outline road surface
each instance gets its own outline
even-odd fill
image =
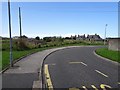
[[[66,49],[60,50],[50,54],[49,57],[48,55],[44,61],[44,67],[43,72],[44,70],[43,81],[45,82],[43,82],[47,88],[55,88],[53,89],[59,88],[63,88],[71,90],[74,89],[78,90],[82,88],[84,90],[91,88],[94,90],[98,90],[99,89],[103,90],[103,88],[109,90],[109,88],[120,88],[120,82],[118,76],[120,76],[120,74],[118,71],[118,64],[112,62],[101,58],[95,55],[94,52],[95,49],[100,48],[99,46],[95,47],[89,46],[91,47],[86,46],[88,47],[77,47]]]

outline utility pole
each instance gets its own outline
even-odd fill
[[[104,46],[106,43],[106,30],[108,25],[106,23],[105,28],[105,33],[104,42]]]
[[[19,19],[20,31],[20,39],[22,36],[22,32],[21,21],[21,10],[19,6]]]
[[[10,6],[10,0],[8,0],[8,10],[9,22],[9,28],[10,40],[10,67],[13,67],[12,58],[13,60],[12,55],[12,43],[11,30],[11,19]]]

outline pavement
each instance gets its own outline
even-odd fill
[[[70,48],[62,50],[57,51],[47,56],[44,61],[44,76],[43,74],[44,82],[44,87],[58,89],[58,88],[62,89],[77,90],[86,90],[90,89],[97,90],[108,90],[111,88],[118,90],[120,89],[120,77],[119,79],[120,74],[119,70],[120,68],[120,64],[107,59],[98,57],[94,52],[96,48],[102,48],[98,46],[92,47],[87,46],[85,47],[78,47]]]
[[[14,67],[7,69],[2,75],[2,90],[6,90],[11,89],[9,90],[16,89],[14,90],[19,89],[21,88],[22,89],[28,90],[32,90],[33,87],[35,88],[37,87],[41,88],[42,86],[41,78],[41,74],[42,64],[45,57],[51,53],[57,50],[63,49],[66,48],[72,48],[70,47],[61,47],[63,48],[58,48],[46,50],[35,53],[24,58],[20,60],[14,64]],[[33,86],[34,83],[34,81],[39,81],[39,85],[37,82],[38,85],[35,85]]]

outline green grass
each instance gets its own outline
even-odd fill
[[[114,61],[116,61],[120,63],[120,57],[119,59],[120,51],[115,51],[109,50],[106,48],[99,48],[101,49],[97,49],[96,52],[97,54],[106,58],[110,59]]]
[[[21,57],[25,56],[29,54],[33,53],[47,49],[51,48],[49,46],[48,48],[44,48],[34,49],[22,51],[14,51],[12,52],[13,56],[13,61],[14,61],[20,58]],[[2,51],[2,61],[1,60],[0,65],[2,63],[2,69],[6,68],[9,64],[10,60],[9,62],[10,58],[9,60],[10,56],[9,58],[9,51]]]

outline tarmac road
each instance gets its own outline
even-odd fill
[[[76,47],[60,50],[50,54],[49,57],[48,55],[44,61],[44,78],[44,84],[46,84],[47,88],[55,88],[53,89],[60,88],[65,88],[70,90],[74,89],[78,90],[82,88],[84,90],[86,90],[90,88],[94,90],[98,90],[99,89],[103,90],[103,88],[107,90],[109,90],[109,88],[115,88],[120,89],[120,78],[117,77],[120,76],[120,72],[118,72],[119,66],[118,68],[119,64],[117,63],[115,63],[99,57],[94,54],[95,49],[100,48],[102,48],[98,46],[87,46],[83,47]]]
[[[2,73],[0,77],[2,81],[1,82],[2,87],[0,87],[1,88],[3,89],[1,90],[32,90],[32,88],[35,88],[35,89],[36,90],[36,88],[39,88],[41,89],[42,88],[41,73],[43,62],[44,58],[51,53],[57,50],[68,48],[75,47],[77,46],[69,46],[67,47],[63,47],[51,49],[46,50],[42,51],[29,55],[25,56],[27,57],[22,57],[22,58],[17,60],[17,61],[12,68],[9,68]],[[35,81],[36,82],[37,80],[38,84],[36,85]]]

